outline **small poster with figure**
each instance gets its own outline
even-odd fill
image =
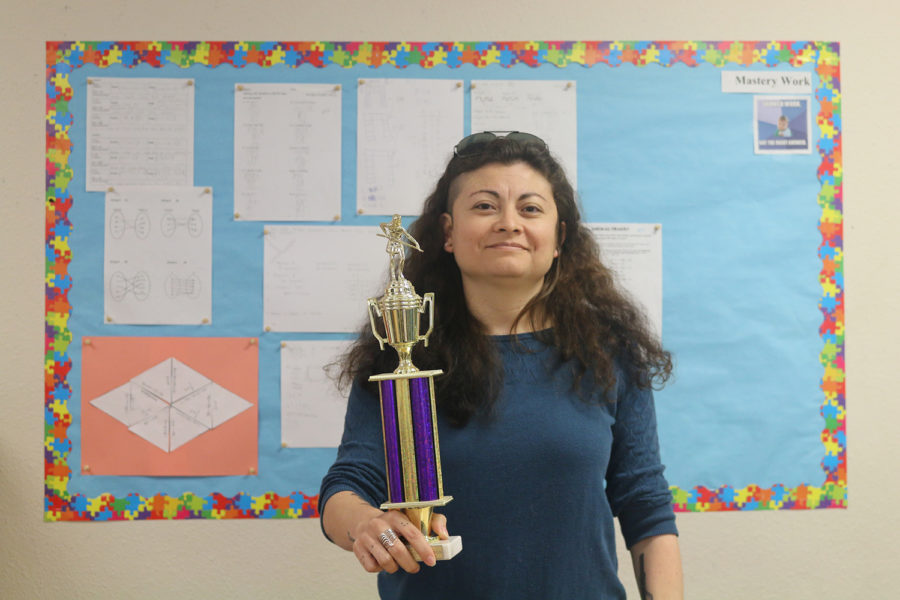
[[[803,96],[754,96],[754,137],[756,154],[806,154],[811,153],[809,97]]]

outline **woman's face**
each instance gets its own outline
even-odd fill
[[[498,284],[501,280],[532,285],[539,288],[558,253],[557,228],[558,214],[550,183],[539,173],[525,163],[518,162],[508,165],[490,164],[458,176],[450,187],[449,212],[442,215],[445,240],[444,250],[453,253],[465,285],[486,281]]]

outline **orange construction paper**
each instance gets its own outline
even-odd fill
[[[158,338],[136,337],[90,337],[82,341],[82,462],[80,466],[82,475],[200,476],[257,474],[258,470],[258,344],[255,338]],[[166,452],[129,430],[126,425],[91,404],[92,400],[126,383],[157,364],[172,357],[252,404],[250,408],[170,452]]]

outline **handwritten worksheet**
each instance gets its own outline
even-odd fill
[[[87,191],[106,191],[110,186],[127,185],[193,185],[194,143],[194,79],[124,78],[97,77],[88,79],[86,121],[86,153],[85,174]]]
[[[648,223],[589,223],[588,226],[600,246],[601,262],[615,273],[616,281],[643,309],[652,326],[660,337],[662,332],[662,229],[660,224]]]
[[[133,433],[165,452],[172,452],[197,437],[218,427],[254,405],[224,388],[175,358],[171,357],[140,374],[128,382],[91,401],[93,405],[123,424]]]
[[[577,118],[576,85],[575,81],[507,80],[476,80],[471,83],[471,131],[519,131],[535,134],[547,143],[552,154],[561,162],[572,185],[577,189]]]
[[[360,79],[358,84],[357,179],[357,208],[360,213],[386,215],[419,215],[425,198],[431,192],[452,155],[454,145],[462,138],[464,129],[464,98],[462,80],[393,79]]]
[[[346,397],[339,389],[326,368],[337,360],[350,347],[351,341],[329,340],[325,341],[284,341],[281,350],[281,425],[282,445],[286,447],[336,447],[340,444],[347,401]]]
[[[273,225],[266,227],[264,255],[264,326],[273,331],[356,332],[367,320],[367,298],[383,295],[387,280],[388,259],[384,239],[375,236],[380,230],[376,227]]]
[[[341,86],[331,84],[308,84],[244,83],[235,85],[234,134],[234,218],[242,220],[307,221],[338,220],[340,216],[341,188]]]
[[[180,476],[255,475],[258,471],[259,344],[257,338],[237,337],[136,337],[116,336],[83,336],[82,341],[80,448],[82,455],[82,475],[139,475],[155,477]]]
[[[138,187],[117,186],[105,194],[104,305],[106,323],[118,324],[186,325],[209,324],[212,319],[212,212],[213,196],[211,188],[158,186]]]

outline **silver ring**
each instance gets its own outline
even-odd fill
[[[379,539],[381,543],[386,549],[390,549],[398,538],[396,534],[393,530],[389,528],[383,532],[379,535]]]

